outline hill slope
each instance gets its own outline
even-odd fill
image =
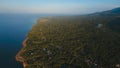
[[[119,11],[118,11],[120,8],[119,8],[108,11],[95,14],[82,16],[60,17],[56,17],[42,18],[38,20],[36,25],[34,25],[30,32],[29,32],[27,36],[28,38],[27,43],[26,41],[27,46],[23,48],[23,52],[22,50],[21,55],[25,60],[24,61],[28,63],[28,67],[27,65],[26,68],[119,68],[120,62],[120,17]],[[109,16],[108,14],[109,12]],[[113,14],[114,12],[114,16]]]

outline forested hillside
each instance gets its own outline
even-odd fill
[[[67,16],[49,17],[38,19],[37,24],[33,26],[33,27],[29,33],[28,32],[27,39],[28,37],[27,43],[26,41],[27,46],[23,48],[23,50],[20,55],[25,59],[23,60],[29,64],[25,67],[28,68],[120,68],[120,8],[116,8],[118,9],[115,9],[103,12],[88,15],[76,16]]]

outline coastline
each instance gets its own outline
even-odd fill
[[[28,65],[27,61],[26,63],[24,59],[21,55],[20,57],[21,52],[25,51],[22,49],[27,46],[26,42],[28,39],[28,37],[26,37],[24,41],[22,43],[22,47],[20,51],[19,50],[15,57],[16,61],[21,62],[22,62],[23,66],[23,68],[26,68],[27,64]],[[43,22],[43,23],[48,21],[48,19],[43,19],[39,21],[42,22]]]
[[[28,36],[27,39],[26,37],[22,44],[23,46],[20,51],[19,51],[15,57],[16,61],[22,62],[23,64],[23,66],[24,68],[28,65],[27,62],[25,62],[23,57],[19,55],[21,54],[20,53],[24,50],[22,49],[27,46],[26,41],[28,40]]]

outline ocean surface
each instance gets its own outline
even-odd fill
[[[27,34],[35,23],[36,23],[36,20],[41,17],[51,16],[52,15],[48,15],[34,14],[0,14],[0,68],[23,68],[22,63],[18,62],[16,62],[15,57],[15,56],[17,53],[22,47],[22,43],[25,38]]]

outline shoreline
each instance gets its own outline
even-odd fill
[[[15,57],[16,61],[21,62],[22,62],[23,66],[23,68],[25,68],[28,64],[29,63],[25,62],[24,58],[21,56],[20,55],[21,52],[23,52],[23,48],[27,46],[26,42],[28,39],[28,37],[26,37],[24,41],[22,43],[22,47],[18,52]],[[49,20],[45,19],[41,19],[43,20],[40,20],[40,22],[47,22]]]
[[[23,66],[23,68],[24,68],[28,65],[27,61],[26,63],[24,59],[21,55],[20,57],[21,52],[25,51],[22,49],[27,46],[26,42],[28,39],[28,37],[26,37],[24,41],[22,43],[22,47],[18,52],[15,57],[16,61],[21,62],[22,62]],[[49,20],[47,19],[44,19],[40,20],[40,22],[47,22]]]
[[[27,46],[26,42],[28,39],[28,37],[26,38],[25,39],[22,43],[23,46],[20,51],[19,51],[15,57],[16,61],[22,62],[23,64],[23,66],[24,68],[28,65],[27,62],[25,62],[23,57],[19,55],[21,54],[20,53],[24,50],[22,49]]]

